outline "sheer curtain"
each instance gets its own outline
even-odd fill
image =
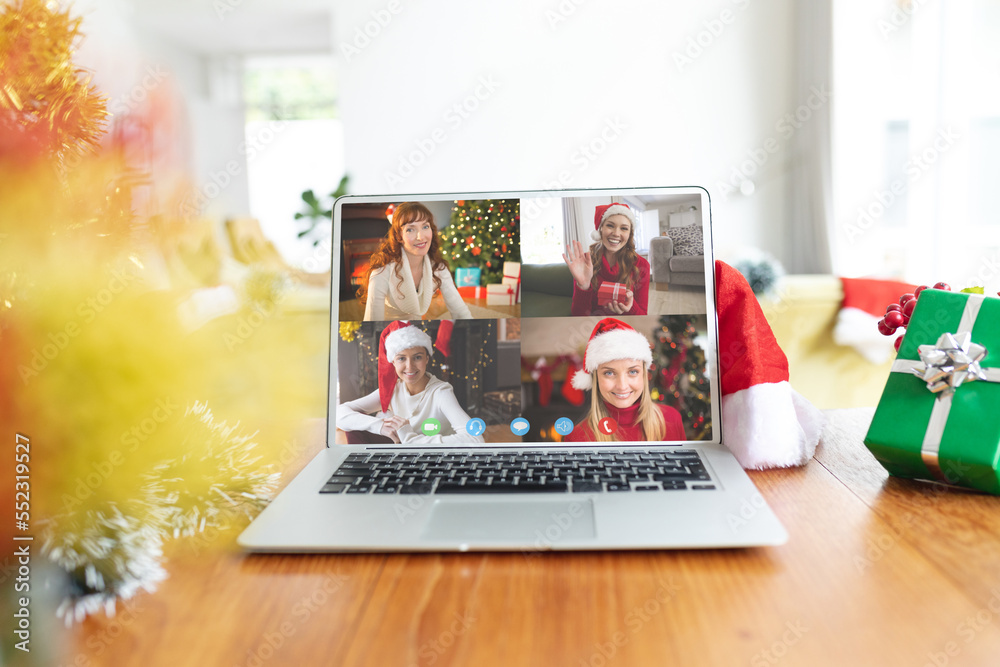
[[[564,197],[562,201],[564,232],[565,245],[568,247],[572,241],[578,241],[586,247],[591,243],[590,239],[585,239],[581,237],[581,228],[580,224],[581,216],[580,204],[577,197]]]
[[[832,16],[832,0],[812,0],[795,4],[795,101],[799,105],[793,113],[800,121],[791,141],[791,172],[789,180],[788,209],[786,236],[788,264],[786,268],[792,273],[830,273],[833,269],[829,235],[833,222],[831,141],[831,100],[833,31]]]
[[[994,294],[1000,287],[1000,219],[993,194],[1000,174],[1000,5],[993,0],[971,0],[951,3],[898,0],[837,0],[834,6],[834,213],[834,269],[843,276],[873,275],[898,278],[915,283],[949,282],[956,287],[983,285]]]

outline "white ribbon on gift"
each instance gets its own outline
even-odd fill
[[[492,284],[487,287],[487,305],[515,305],[516,301],[516,294],[514,290],[511,286],[502,284],[498,285]],[[505,291],[496,289],[490,290],[490,288],[505,288]]]
[[[612,282],[605,281],[602,285],[612,285],[613,287],[610,300],[608,301],[619,301],[619,293],[622,292],[625,287],[622,283]]]
[[[921,457],[930,472],[940,481],[949,482],[940,467],[939,456],[940,447],[955,391],[963,382],[979,380],[1000,383],[1000,368],[979,368],[977,359],[968,365],[971,370],[962,369],[947,375],[949,382],[943,383],[944,373],[931,373],[933,366],[925,361],[946,344],[953,345],[958,337],[968,348],[971,343],[971,332],[984,299],[983,295],[969,294],[956,334],[942,334],[936,346],[923,345],[919,347],[921,360],[896,359],[890,371],[911,373],[925,380],[930,391],[939,394],[933,407],[921,449]],[[977,345],[982,351],[978,358],[985,356],[985,349]]]

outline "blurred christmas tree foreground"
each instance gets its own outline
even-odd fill
[[[127,168],[123,155],[155,151],[154,145],[117,145],[107,135],[106,99],[72,59],[81,36],[80,21],[57,3],[40,0],[0,1],[0,325],[0,413],[25,453],[17,462],[20,494],[30,484],[30,510],[0,525],[4,544],[16,535],[34,537],[47,561],[63,572],[61,616],[69,623],[102,609],[111,615],[117,602],[143,590],[152,591],[165,576],[162,547],[170,539],[229,528],[228,538],[266,503],[278,476],[271,464],[287,441],[276,433],[302,412],[280,388],[301,386],[304,365],[290,359],[288,335],[265,324],[279,309],[272,303],[261,307],[259,290],[246,299],[239,314],[191,327],[178,316],[194,290],[164,284],[154,267],[188,222],[165,211],[152,211],[158,222],[138,216],[130,193],[120,185]],[[0,502],[14,507],[14,474],[0,483]],[[251,310],[261,316],[261,324],[244,335],[239,325]],[[128,111],[154,123],[156,107]],[[239,345],[225,344],[236,334]]]

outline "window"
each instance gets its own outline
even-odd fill
[[[958,3],[940,3],[918,0],[879,0],[875,2],[834,2],[834,105],[833,109],[834,271],[842,275],[883,275],[917,283],[950,282],[956,287],[1000,283],[1000,213],[992,201],[991,191],[1000,176],[1000,40],[1000,4],[986,0]]]
[[[564,232],[564,220],[562,202],[557,196],[526,199],[522,200],[521,217],[521,252],[522,262],[529,264],[546,264],[563,262],[562,255],[566,250],[563,244]]]
[[[244,68],[244,94],[246,114],[247,169],[251,215],[259,220],[264,232],[289,264],[315,272],[329,270],[330,246],[321,242],[331,231],[330,221],[322,218],[311,233],[300,239],[298,234],[309,226],[308,220],[295,220],[295,214],[307,209],[301,198],[302,192],[312,189],[325,208],[332,204],[330,197],[344,173],[343,154],[343,132],[336,105],[336,72],[333,58],[326,56],[285,56],[265,58],[247,58]]]

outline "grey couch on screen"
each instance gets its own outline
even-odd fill
[[[571,315],[573,288],[573,278],[565,262],[551,264],[523,264],[521,268],[522,294],[521,313],[523,317],[567,317]]]
[[[705,286],[704,255],[677,255],[674,251],[674,240],[668,236],[658,236],[650,239],[650,250],[651,282],[680,285]]]

